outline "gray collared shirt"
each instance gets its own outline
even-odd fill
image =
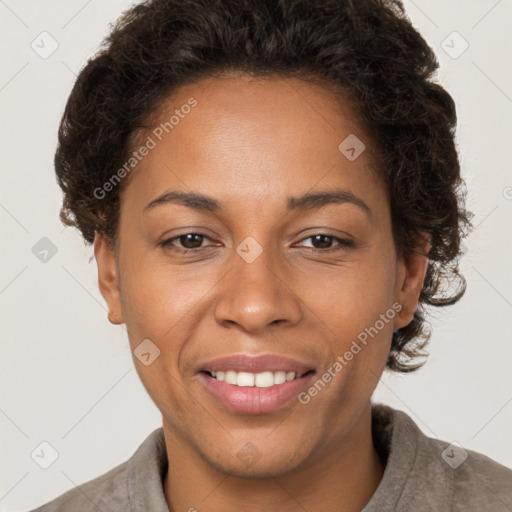
[[[374,404],[372,410],[372,430],[375,447],[386,463],[383,477],[376,491],[362,512],[462,512],[475,511],[512,512],[512,471],[483,455],[448,443],[427,437],[406,413],[380,404]],[[162,428],[158,428],[151,433],[128,460],[100,476],[66,492],[54,500],[31,512],[169,512],[163,489],[163,483],[168,463],[164,437]]]

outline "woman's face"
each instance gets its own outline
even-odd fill
[[[325,89],[296,79],[258,80],[241,77],[206,80],[184,87],[166,101],[158,121],[140,139],[150,148],[134,169],[121,195],[118,260],[99,235],[95,242],[100,289],[110,308],[126,324],[138,374],[161,413],[167,443],[210,466],[237,475],[280,475],[326,454],[359,435],[356,428],[384,368],[389,353],[392,331],[410,323],[423,280],[427,259],[413,255],[400,262],[395,254],[386,187],[375,170],[371,143],[357,123],[352,112]],[[212,377],[211,372],[224,372],[224,381]]]

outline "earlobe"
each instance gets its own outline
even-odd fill
[[[419,297],[422,290],[428,265],[428,252],[430,248],[430,237],[425,232],[422,237],[424,242],[416,251],[412,251],[403,256],[403,261],[399,264],[402,268],[402,273],[401,282],[397,282],[397,301],[403,306],[399,313],[395,318],[394,327],[399,328],[405,327],[413,320],[418,304]]]
[[[109,321],[114,324],[122,324],[124,321],[122,315],[119,285],[119,280],[114,251],[106,239],[103,233],[96,232],[94,242],[94,252],[98,270],[98,283],[100,291],[107,305],[109,311],[108,316]]]

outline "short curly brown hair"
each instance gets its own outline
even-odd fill
[[[133,137],[169,94],[185,84],[226,71],[239,71],[256,76],[274,75],[307,79],[318,77],[328,83],[337,85],[359,115],[377,147],[389,192],[394,241],[400,255],[418,249],[420,232],[430,235],[429,264],[418,307],[410,324],[394,331],[387,368],[405,373],[422,365],[417,362],[430,335],[425,326],[424,306],[443,306],[455,303],[465,293],[466,283],[458,267],[461,240],[471,227],[470,214],[464,207],[465,196],[455,141],[456,112],[453,98],[432,78],[439,64],[433,51],[412,25],[400,0],[148,0],[129,9],[119,18],[97,54],[81,70],[68,100],[59,129],[55,165],[58,182],[64,193],[61,221],[80,230],[86,243],[92,244],[96,232],[104,233],[109,241],[115,242],[118,228],[120,186],[115,188],[102,200],[95,193],[126,161],[133,147]]]

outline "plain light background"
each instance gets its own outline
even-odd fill
[[[161,425],[161,415],[146,393],[135,372],[124,326],[112,326],[107,320],[107,309],[97,287],[96,265],[91,247],[85,247],[77,231],[63,228],[58,218],[62,196],[54,178],[53,161],[58,123],[77,73],[98,48],[110,25],[131,2],[118,0],[60,1],[0,0],[0,39],[3,50],[0,80],[1,161],[0,220],[3,246],[0,255],[1,366],[0,425],[1,442],[0,507],[2,511],[30,510],[101,474],[128,459],[149,433]],[[468,189],[468,207],[474,211],[475,231],[465,243],[468,251],[461,267],[469,283],[466,295],[456,306],[433,312],[429,362],[414,375],[384,375],[374,398],[407,412],[427,435],[458,442],[512,468],[512,339],[512,284],[511,271],[512,175],[510,168],[512,85],[510,65],[512,2],[491,0],[405,0],[405,7],[414,25],[434,49],[442,66],[437,79],[455,98],[459,118],[457,134],[461,162]],[[59,455],[50,468],[42,469],[30,455],[41,450],[41,442],[48,442]],[[51,240],[57,251],[45,264],[32,251],[44,236]],[[48,58],[42,58],[30,45],[39,44],[39,53],[52,50],[47,31],[59,46]],[[42,444],[47,457],[52,449]]]

